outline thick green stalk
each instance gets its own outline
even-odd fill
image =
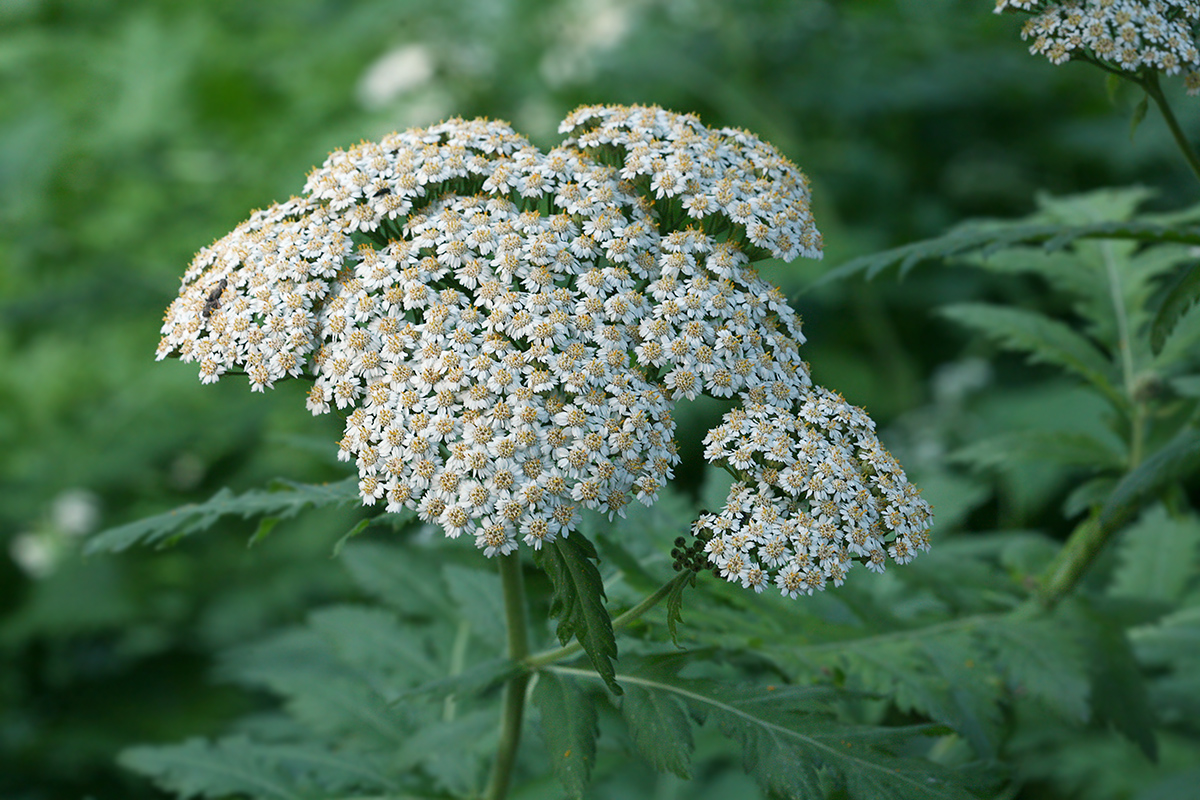
[[[1053,608],[1073,590],[1117,527],[1101,525],[1099,515],[1094,513],[1076,527],[1041,578],[1037,594],[1038,600],[1046,609]]]
[[[503,693],[500,739],[488,786],[484,796],[485,800],[502,800],[507,794],[520,743],[525,703],[525,697],[531,674],[529,670],[523,670],[508,680]],[[507,631],[508,656],[514,662],[521,663],[529,654],[527,614],[522,567],[519,554],[515,552],[498,558],[502,584]]]

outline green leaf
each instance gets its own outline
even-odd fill
[[[531,699],[540,712],[542,733],[554,771],[569,795],[576,798],[582,798],[596,759],[597,715],[594,696],[581,690],[573,678],[546,671],[538,673]]]
[[[1063,323],[1032,311],[982,303],[964,303],[943,307],[941,314],[966,326],[974,328],[1005,348],[1029,354],[1031,360],[1061,366],[1075,373],[1095,386],[1118,408],[1125,408],[1127,400],[1114,386],[1110,378],[1113,368],[1107,357],[1087,339]]]
[[[1105,469],[1121,468],[1125,462],[1123,454],[1089,434],[1063,431],[1022,431],[1002,434],[962,448],[950,456],[953,460],[972,464],[978,467],[992,467],[1017,461],[1048,462],[1061,465]]]
[[[604,603],[605,595],[602,579],[596,564],[598,557],[594,545],[577,531],[568,537],[558,537],[552,544],[537,551],[535,558],[540,568],[545,571],[555,589],[549,613],[559,621],[555,632],[563,645],[573,637],[577,639],[599,674],[603,677],[610,690],[619,695],[622,691],[615,681],[613,661],[617,654],[617,646],[610,616]]]
[[[1090,711],[1088,700],[1090,688],[1084,655],[1070,628],[1056,618],[1030,619],[1009,615],[982,629],[993,648],[994,658],[1016,691],[1030,695],[1066,719],[1078,722],[1087,721]]]
[[[421,616],[433,615],[451,618],[457,613],[442,580],[439,565],[425,552],[412,547],[403,547],[368,541],[349,543],[343,550],[342,561],[361,588],[406,615]]]
[[[1196,264],[1183,273],[1164,298],[1154,318],[1151,329],[1151,346],[1156,355],[1161,352],[1169,336],[1184,313],[1200,299],[1200,264]]]
[[[478,797],[485,754],[488,750],[494,750],[495,710],[487,708],[480,708],[453,718],[428,721],[395,752],[391,766],[402,771],[419,770],[427,774],[452,797]]]
[[[678,625],[682,622],[683,594],[686,587],[695,586],[696,580],[696,574],[685,572],[678,575],[673,581],[668,595],[666,599],[666,620],[672,643],[678,646]]]
[[[931,732],[929,726],[890,728],[844,724],[834,719],[831,701],[840,697],[836,691],[822,687],[776,686],[725,687],[706,680],[679,678],[663,670],[659,663],[646,672],[621,673],[620,679],[623,685],[673,697],[686,706],[692,717],[715,723],[724,734],[741,745],[743,766],[771,795],[797,800],[827,796],[823,788],[827,780],[843,788],[850,797],[877,800],[973,800],[961,774],[922,758],[897,754],[915,745],[918,738]],[[597,678],[592,672],[556,666],[551,671],[579,678]]]
[[[495,571],[474,569],[451,564],[443,568],[443,575],[460,618],[466,620],[472,633],[493,647],[493,652],[503,652],[505,636],[503,615],[497,613],[497,609],[503,609],[503,597],[500,579]]]
[[[1200,431],[1190,428],[1181,431],[1165,446],[1153,454],[1120,480],[1100,511],[1099,524],[1107,528],[1115,528],[1138,511],[1145,502],[1166,486],[1191,475],[1200,467]]]
[[[350,504],[358,500],[357,479],[350,478],[333,484],[304,484],[278,479],[269,488],[252,490],[237,496],[227,489],[222,489],[206,502],[190,504],[99,533],[87,542],[84,551],[88,555],[100,552],[120,552],[136,544],[170,544],[181,538],[208,529],[224,516],[252,517],[271,514],[276,520],[293,517],[303,509]]]
[[[178,745],[134,748],[124,751],[118,759],[123,766],[153,778],[157,785],[186,797],[199,796],[218,798],[236,795],[267,800],[304,800],[329,797],[330,792],[395,790],[399,786],[385,776],[379,765],[357,753],[329,750],[311,746],[254,743],[242,735],[211,742],[194,738]]]
[[[629,684],[621,701],[621,711],[633,741],[640,754],[659,771],[669,771],[685,779],[690,779],[690,760],[694,747],[691,722],[681,699],[673,694],[655,691],[638,684]]]
[[[1137,523],[1122,532],[1117,554],[1118,564],[1109,590],[1111,594],[1157,600],[1173,603],[1181,599],[1186,588],[1196,573],[1200,548],[1200,522],[1193,515],[1173,520],[1161,505],[1147,510]]]
[[[332,552],[333,557],[338,557],[347,543],[372,524],[372,518],[365,518],[357,523],[335,543]]]
[[[1088,670],[1093,689],[1091,693],[1092,713],[1098,723],[1109,723],[1140,748],[1147,758],[1155,762],[1159,753],[1154,729],[1156,721],[1143,674],[1124,631],[1115,624],[1110,615],[1094,608],[1085,608],[1082,612],[1084,618],[1080,626],[1088,644]]]
[[[233,650],[222,658],[219,674],[244,686],[267,689],[285,699],[289,713],[311,730],[347,741],[360,742],[369,747],[394,748],[406,737],[404,716],[389,706],[386,698],[336,656],[329,643],[313,630],[305,628],[285,632],[263,642]]]

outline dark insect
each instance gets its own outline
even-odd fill
[[[228,282],[226,278],[222,278],[214,288],[207,296],[203,310],[202,315],[206,319],[210,317],[213,311],[219,309],[221,296],[226,287]]]

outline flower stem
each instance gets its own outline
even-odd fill
[[[619,629],[635,621],[669,595],[676,582],[687,577],[689,573],[680,573],[638,604],[613,620],[613,630]],[[523,663],[533,671],[558,662],[582,652],[582,645],[576,640],[567,645],[529,656]]]
[[[504,689],[500,736],[496,757],[484,798],[488,800],[503,800],[508,790],[520,743],[526,692],[531,675],[530,670],[523,670],[510,678]],[[516,552],[498,557],[506,620],[508,657],[514,662],[521,663],[529,654],[529,642],[522,565]]]
[[[1138,81],[1138,82],[1158,107],[1177,145],[1197,178],[1200,179],[1200,157],[1191,145],[1173,112],[1161,88],[1158,77],[1157,72],[1150,71]]]

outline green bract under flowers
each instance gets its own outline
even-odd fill
[[[1195,44],[1197,23],[1200,19],[1200,4],[1191,0],[1067,0],[1060,2],[1040,0],[996,0],[996,11],[1014,10],[1030,12],[1034,15],[1023,25],[1022,39],[1031,40],[1030,53],[1045,55],[1053,64],[1061,64],[1076,56],[1086,54],[1116,69],[1132,72],[1147,68],[1173,75],[1187,70],[1185,79],[1189,94],[1200,93],[1200,51]]]
[[[452,538],[468,533],[488,556],[512,552],[521,540],[536,548],[572,531],[583,507],[616,514],[633,498],[650,505],[678,462],[671,411],[677,400],[704,394],[742,401],[708,437],[706,458],[739,476],[723,513],[702,516],[694,528],[719,574],[759,590],[771,579],[789,596],[840,583],[855,559],[882,570],[886,555],[901,563],[928,546],[929,509],[875,437],[872,420],[837,395],[813,385],[797,350],[804,340],[798,319],[779,290],[756,275],[752,259],[821,257],[821,237],[810,218],[808,180],[770,145],[743,131],[707,128],[694,117],[651,107],[595,106],[577,109],[561,125],[565,143],[543,154],[501,122],[457,119],[335,152],[308,177],[304,195],[262,211],[196,256],[166,317],[158,355],[199,362],[202,382],[213,382],[230,369],[244,371],[256,391],[292,375],[314,378],[307,405],[315,413],[348,409],[339,456],[357,462],[363,503],[413,509]]]

